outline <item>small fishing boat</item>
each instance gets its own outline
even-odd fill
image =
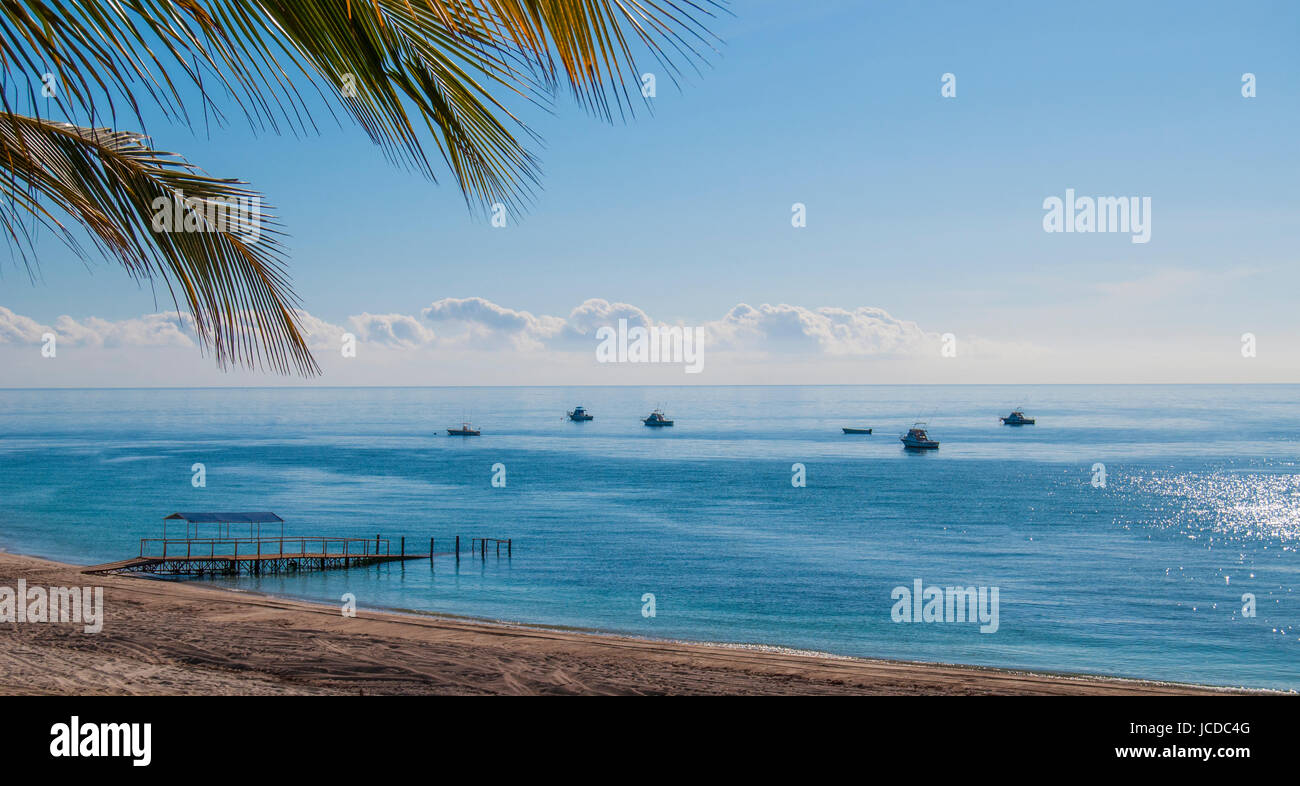
[[[578,406],[567,413],[569,420],[579,422],[593,420],[593,416],[588,413],[583,406]]]
[[[870,435],[872,432],[872,428],[856,427],[842,427],[843,434],[861,434]]]
[[[905,448],[921,450],[930,449],[938,449],[940,442],[930,439],[925,428],[926,424],[918,422],[904,435],[899,438],[903,443]]]
[[[656,409],[647,417],[642,421],[646,426],[653,427],[669,427],[674,425],[674,420],[666,419],[662,410]]]
[[[480,430],[474,428],[467,422],[462,424],[459,429],[453,428],[448,428],[447,431],[449,435],[458,436],[476,436],[480,435]]]
[[[1013,410],[1009,416],[999,418],[1003,424],[1015,426],[1024,425],[1035,425],[1035,418],[1026,418],[1022,410]]]

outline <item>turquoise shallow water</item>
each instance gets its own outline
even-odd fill
[[[412,609],[675,638],[775,645],[855,655],[1095,673],[1300,690],[1300,418],[1296,386],[877,387],[69,390],[0,390],[0,547],[83,564],[135,554],[138,538],[159,535],[162,515],[179,510],[276,510],[290,533],[407,537],[408,548],[456,535],[513,538],[514,557],[407,563],[346,571],[224,580],[223,585],[332,602],[351,591],[360,607]],[[999,587],[999,629],[988,635],[965,623],[906,624],[891,620],[891,589],[920,578],[927,584]],[[903,451],[897,435],[924,416],[942,449],[921,456]],[[1039,420],[1033,427],[1005,428],[995,418],[1020,403]],[[648,430],[638,420],[659,404],[678,422],[672,429]],[[465,414],[484,430],[478,439],[444,435]],[[589,407],[596,420],[578,425],[561,418],[575,403]],[[191,486],[193,463],[206,464],[207,488]],[[807,487],[791,487],[792,463],[806,466]],[[872,436],[843,436],[841,425],[873,425]],[[506,488],[490,485],[495,463],[506,465]],[[1090,484],[1097,461],[1106,466],[1106,488]],[[1244,593],[1256,596],[1257,616],[1243,616]],[[655,594],[655,617],[642,616],[644,593]]]

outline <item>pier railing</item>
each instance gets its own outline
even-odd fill
[[[139,556],[168,559],[276,557],[286,555],[299,555],[360,557],[386,555],[394,555],[390,539],[378,537],[371,539],[365,538],[312,536],[267,537],[181,538],[141,538]],[[404,537],[401,552],[405,552]]]
[[[280,536],[153,538],[139,538],[139,556],[85,568],[82,573],[97,574],[145,573],[174,576],[229,575],[256,575],[289,571],[337,569],[427,558],[432,569],[436,557],[453,557],[459,566],[462,553],[461,535],[441,540],[429,537],[427,553],[417,549],[407,551],[406,536],[387,538],[377,534],[374,538],[327,536]],[[475,537],[469,539],[470,552],[486,561],[489,549],[508,559],[512,557],[514,542],[510,539]],[[437,551],[438,542],[452,550]]]

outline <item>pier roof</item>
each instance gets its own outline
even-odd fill
[[[259,512],[177,512],[165,517],[163,521],[172,520],[183,520],[194,524],[207,523],[247,523],[251,524],[264,523],[283,523],[283,519],[272,512],[263,511]]]

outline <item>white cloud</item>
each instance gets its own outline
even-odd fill
[[[617,325],[619,319],[627,319],[629,326],[651,327],[654,323],[642,309],[630,304],[619,302],[612,303],[603,299],[590,298],[571,311],[567,321],[568,330],[575,335],[587,337],[593,336],[599,327]]]
[[[59,316],[52,326],[43,325],[28,317],[18,314],[0,305],[0,343],[37,343],[45,332],[54,333],[61,344],[76,346],[195,346],[193,321],[189,314],[173,312],[161,312],[118,321],[112,321],[92,316],[79,321],[67,315]]]
[[[349,332],[342,327],[328,322],[300,309],[294,309],[309,347],[314,350],[331,349],[337,350],[341,345],[341,340],[344,333]]]
[[[436,334],[413,316],[398,314],[375,314],[363,313],[348,318],[361,340],[403,348],[413,348],[433,343]]]
[[[296,315],[331,384],[679,384],[683,379],[681,366],[596,363],[597,330],[626,318],[630,327],[667,326],[633,304],[591,298],[562,316],[536,314],[475,297],[438,299],[416,314],[362,312],[333,322],[301,310]],[[841,383],[876,380],[885,375],[897,380],[970,381],[973,375],[996,379],[997,369],[1027,369],[1044,349],[960,334],[958,360],[939,360],[940,335],[874,307],[847,308],[740,303],[717,319],[680,326],[703,329],[708,374],[691,378],[690,383],[751,384],[797,379]],[[213,384],[277,384],[276,378],[238,370],[223,374],[215,371],[211,359],[198,351],[191,317],[171,312],[114,321],[93,317],[60,316],[51,327],[0,306],[0,351],[7,344],[8,384],[156,384],[155,378],[171,378],[179,370]],[[70,352],[71,363],[40,363],[35,348],[44,332],[54,332]],[[355,358],[339,354],[343,334],[355,332],[361,345]],[[130,380],[119,380],[113,368],[129,368]],[[143,347],[174,348],[141,355]]]
[[[474,344],[491,348],[492,344],[504,342],[519,350],[535,350],[543,347],[546,340],[558,334],[565,326],[565,319],[552,316],[536,316],[529,312],[509,309],[480,297],[464,298],[445,298],[435,301],[421,311],[421,315],[429,322],[445,325],[455,332],[443,335],[444,340],[451,343]]]
[[[711,348],[767,352],[811,352],[836,356],[905,354],[934,351],[940,340],[940,334],[923,331],[915,322],[899,320],[882,309],[866,307],[850,310],[834,307],[811,309],[784,304],[752,306],[742,303],[732,308],[721,320],[705,324]]]
[[[585,300],[564,318],[508,308],[479,297],[439,299],[421,311],[420,317],[400,313],[374,314],[366,312],[348,317],[346,322],[362,341],[405,349],[429,347],[469,347],[505,350],[594,351],[596,330],[625,318],[630,326],[664,325],[635,305],[596,298]],[[704,322],[708,350],[750,353],[850,356],[894,355],[930,352],[938,345],[940,334],[923,330],[917,323],[896,318],[881,308],[861,307],[853,310],[835,307],[807,308],[785,304],[752,306],[741,302],[720,319]],[[61,341],[77,345],[116,346],[195,345],[192,317],[170,311],[115,322],[94,317],[78,320],[63,315],[50,327],[0,306],[0,343],[37,342],[43,332],[55,332]],[[348,329],[298,309],[297,314],[312,349],[335,349]],[[441,325],[437,332],[426,323]]]
[[[682,326],[704,328],[706,372],[686,376],[679,364],[597,364],[595,330],[626,318],[631,326],[664,325],[635,305],[592,298],[560,317],[508,308],[481,298],[439,299],[417,314],[358,314],[333,322],[303,311],[297,314],[325,375],[318,379],[283,377],[242,369],[218,370],[209,353],[199,352],[190,316],[165,312],[118,320],[63,315],[48,323],[0,306],[0,387],[118,386],[174,385],[179,378],[197,385],[447,385],[774,384],[797,381],[809,384],[916,383],[1297,382],[1296,366],[1287,352],[1264,353],[1247,361],[1240,356],[1239,331],[1142,339],[1127,334],[1113,340],[1084,331],[1077,341],[1036,335],[1020,338],[1013,323],[994,337],[967,334],[960,323],[924,327],[878,308],[803,307],[787,304],[738,304],[715,319]],[[940,358],[941,331],[957,334],[957,358]],[[354,358],[338,352],[344,332],[356,333],[362,345]],[[42,333],[58,335],[58,359],[41,354]],[[1293,333],[1265,335],[1272,347],[1295,341]],[[1161,276],[1151,283],[1157,288],[1183,280]],[[1128,287],[1108,294],[1124,297]]]
[[[178,346],[191,347],[196,346],[193,319],[189,313],[164,312],[113,322],[97,318],[88,318],[82,327],[87,331],[87,340],[101,342],[106,346]],[[56,321],[56,328],[61,335],[69,331],[74,321],[64,315]]]
[[[28,317],[17,314],[4,306],[0,306],[0,343],[30,343],[39,342],[43,333],[52,331],[51,327],[45,326]]]

